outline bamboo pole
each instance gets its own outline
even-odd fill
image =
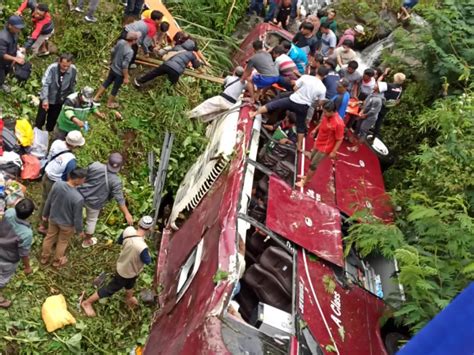
[[[184,73],[186,75],[200,79],[206,80],[220,84],[224,84],[224,79],[219,77],[217,77],[202,73],[199,73],[193,70],[186,69]],[[153,67],[157,67],[161,65],[163,61],[155,59],[148,58],[144,58],[139,56],[136,61],[137,64],[140,64]]]

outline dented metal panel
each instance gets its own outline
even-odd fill
[[[357,285],[348,284],[343,287],[339,282],[332,267],[327,263],[315,260],[303,250],[299,250],[297,256],[297,311],[303,320],[302,326],[307,326],[319,344],[326,354],[357,355],[387,355],[380,334],[380,320],[388,309],[382,300],[375,297]]]
[[[338,208],[349,216],[358,211],[366,209],[370,211],[374,216],[379,218],[386,222],[391,222],[393,219],[393,212],[389,197],[385,191],[383,177],[377,156],[364,144],[360,144],[356,146],[344,141],[338,152],[335,168],[335,176],[336,198]]]
[[[272,175],[270,178],[266,224],[270,229],[320,257],[337,265],[342,267],[344,265],[343,258],[342,237],[340,215],[338,210],[332,207],[322,203],[293,189],[280,179]]]

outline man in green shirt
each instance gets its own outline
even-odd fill
[[[105,118],[105,114],[99,112],[93,101],[94,92],[92,88],[86,86],[79,92],[75,92],[67,97],[62,107],[57,123],[55,131],[56,135],[56,138],[64,140],[66,136],[70,131],[83,129],[87,131],[86,121],[89,114],[92,113],[101,118]]]
[[[337,36],[337,23],[335,20],[336,14],[336,10],[334,9],[328,9],[327,12],[327,16],[323,16],[320,21],[320,24],[326,24],[331,31]],[[317,35],[318,38],[321,39],[323,33],[320,30]]]

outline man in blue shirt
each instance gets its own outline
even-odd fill
[[[336,107],[336,109],[341,119],[344,119],[350,98],[350,95],[347,89],[349,86],[349,82],[347,79],[343,78],[338,81],[337,88],[337,94],[330,99],[335,103]]]
[[[295,63],[300,74],[304,74],[305,72],[306,67],[308,63],[308,57],[306,53],[303,49],[298,47],[290,42],[285,40],[281,42],[281,45],[288,51],[287,54]]]
[[[34,208],[34,203],[29,199],[23,199],[18,202],[13,209],[11,208],[6,211],[3,218],[0,222],[0,290],[3,289],[15,273],[20,259],[22,260],[25,274],[29,274],[33,271],[30,266],[29,257],[30,250],[32,243],[33,233],[30,224],[25,220],[32,215]],[[4,298],[0,292],[0,308],[8,308],[12,302]]]

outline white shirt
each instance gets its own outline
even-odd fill
[[[300,104],[311,106],[315,101],[324,99],[326,94],[326,88],[320,79],[314,76],[306,75],[302,75],[296,82],[297,90],[290,96],[290,100],[295,103]]]
[[[45,169],[46,174],[49,179],[55,182],[60,181],[68,163],[73,159],[75,159],[75,155],[70,152],[59,155],[53,160],[49,161],[49,162]],[[48,156],[48,161],[54,156],[61,152],[69,149],[65,141],[58,139],[52,143]]]
[[[324,57],[327,57],[329,52],[330,48],[335,48],[337,43],[337,38],[333,31],[331,30],[330,29],[328,33],[324,33],[321,38],[322,43],[321,46],[321,52]]]

